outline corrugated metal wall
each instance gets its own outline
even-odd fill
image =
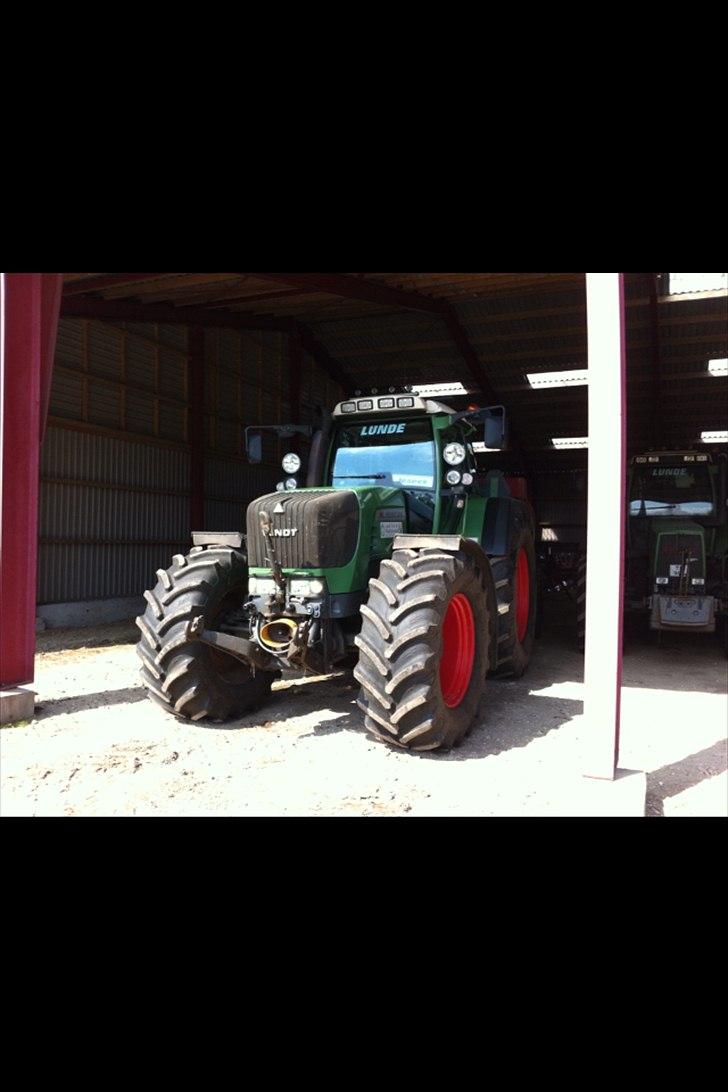
[[[189,454],[185,451],[54,426],[49,426],[42,451],[39,523],[39,603],[47,603],[139,595],[148,585],[150,576],[187,542],[189,513]]]
[[[59,328],[47,434],[42,448],[39,533],[38,603],[45,604],[139,596],[153,581],[156,568],[169,566],[172,554],[189,548],[190,464],[187,430],[188,402],[188,333],[185,327],[63,319]],[[205,458],[205,527],[214,530],[242,530],[248,502],[280,481],[280,444],[272,439],[266,444],[264,464],[251,468],[244,456],[244,425],[290,420],[288,346],[283,335],[214,330],[205,335]],[[308,420],[313,404],[331,405],[341,394],[309,357],[303,360],[301,420]]]
[[[535,473],[535,506],[537,514],[539,540],[575,544],[586,547],[587,504],[588,494],[588,470],[585,463],[580,466],[571,466],[560,471],[553,469]],[[581,452],[582,458],[587,452]]]
[[[205,371],[206,377],[205,422],[206,459],[205,472],[205,521],[207,529],[224,531],[244,529],[246,506],[255,497],[272,490],[284,476],[280,461],[292,442],[276,438],[274,434],[263,434],[263,462],[257,466],[250,466],[245,457],[245,425],[310,422],[317,407],[330,408],[343,397],[343,391],[319,368],[308,354],[303,354],[299,412],[291,406],[290,375],[287,336],[276,333],[211,329],[205,333]],[[305,455],[306,441],[298,440],[298,450]]]

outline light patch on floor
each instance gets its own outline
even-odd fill
[[[389,815],[507,816],[633,814],[636,781],[595,785],[583,776],[582,756],[590,729],[583,719],[583,658],[557,634],[538,642],[529,672],[522,680],[488,680],[474,731],[450,754],[413,754],[385,747],[367,736],[356,701],[358,688],[349,675],[277,683],[265,709],[224,725],[189,724],[174,719],[146,699],[138,677],[138,660],[130,643],[83,648],[83,640],[130,638],[134,633],[106,626],[102,632],[74,633],[67,649],[62,634],[41,635],[37,675],[38,705],[33,723],[0,731],[1,774],[0,809],[4,815]],[[714,641],[679,642],[674,638],[659,650],[653,642],[629,646],[625,657],[621,767],[647,773],[647,815],[728,814],[726,782],[726,663]]]

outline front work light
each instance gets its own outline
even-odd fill
[[[295,474],[300,470],[301,464],[301,460],[297,453],[287,453],[282,460],[282,466],[286,474],[290,475]]]
[[[447,465],[456,466],[465,461],[466,455],[466,449],[461,443],[454,442],[446,445],[443,451],[443,457]]]

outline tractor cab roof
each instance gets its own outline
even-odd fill
[[[650,464],[675,464],[683,462],[713,463],[712,457],[709,453],[690,451],[653,451],[634,457],[631,461],[633,465]]]
[[[333,418],[361,417],[368,418],[379,415],[391,416],[394,412],[397,416],[404,414],[455,415],[458,411],[443,403],[423,398],[411,393],[389,393],[387,394],[374,394],[364,397],[356,397],[338,404],[333,411]]]

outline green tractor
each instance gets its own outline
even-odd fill
[[[728,604],[728,541],[726,501],[726,457],[691,451],[666,452],[656,451],[632,458],[630,467],[627,552],[626,616],[641,616],[655,631],[715,632],[718,621],[724,629]]]
[[[170,570],[159,570],[157,587],[146,593],[147,609],[139,619],[142,678],[151,698],[182,719],[222,721],[263,705],[279,673],[320,675],[351,666],[361,687],[358,702],[371,735],[389,744],[417,751],[448,748],[460,742],[473,724],[488,674],[522,675],[530,660],[536,616],[536,577],[533,510],[498,470],[479,475],[474,445],[505,447],[505,413],[502,406],[461,412],[403,389],[343,401],[312,430],[305,426],[265,426],[288,438],[300,432],[312,436],[304,487],[301,457],[293,451],[282,460],[286,476],[275,492],[251,502],[247,512],[247,533],[194,533],[191,553],[176,556]],[[249,461],[261,462],[264,426],[245,430]]]

